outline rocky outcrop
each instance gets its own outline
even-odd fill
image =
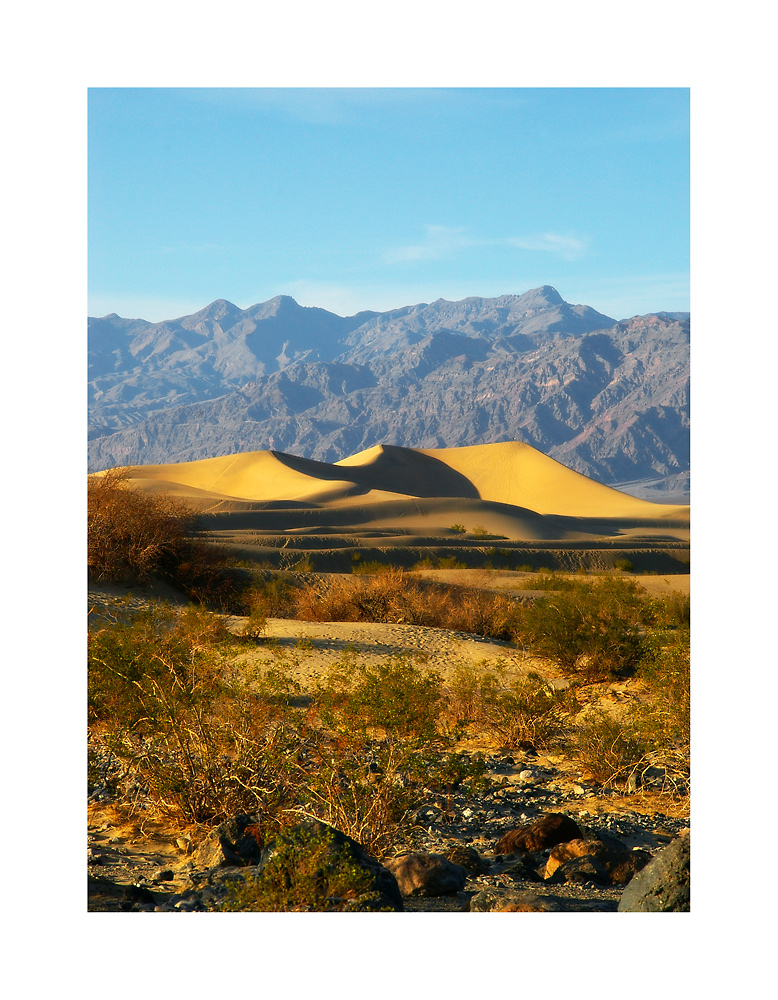
[[[343,319],[323,310],[304,309],[287,296],[244,310],[220,301],[194,315],[156,324],[110,316],[90,321],[90,468],[187,461],[252,450],[277,450],[330,463],[379,444],[426,448],[454,447],[510,440],[525,441],[576,471],[605,483],[649,481],[658,489],[665,479],[674,484],[689,471],[689,322],[686,316],[659,314],[617,322],[584,306],[570,306],[549,285],[520,295],[427,304]]]
[[[690,912],[690,835],[687,831],[673,841],[656,855],[628,884],[621,897],[618,907],[618,912]]]
[[[239,866],[256,865],[260,860],[262,853],[263,839],[258,815],[242,814],[230,818],[209,832],[193,854],[192,860],[197,867],[205,869],[220,866]]]

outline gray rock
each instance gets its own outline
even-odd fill
[[[616,907],[615,902],[607,900],[581,900],[550,895],[542,895],[514,889],[491,889],[485,889],[473,896],[470,902],[470,912],[612,912]]]
[[[257,865],[261,857],[263,845],[258,816],[253,814],[241,814],[230,818],[210,832],[191,856],[195,867],[205,869],[220,865],[227,866]]]
[[[659,852],[650,863],[631,880],[622,894],[618,907],[618,912],[690,912],[690,835],[688,830]]]

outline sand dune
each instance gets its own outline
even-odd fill
[[[317,505],[371,504],[406,498],[453,498],[488,501],[543,515],[650,520],[688,518],[688,507],[658,504],[634,498],[578,474],[526,444],[511,442],[449,449],[414,449],[380,445],[331,465],[273,451],[251,452],[186,463],[138,467],[136,485],[175,492],[200,500],[257,502],[296,501]]]

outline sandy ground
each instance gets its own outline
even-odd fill
[[[254,452],[188,463],[141,467],[131,472],[130,486],[182,497],[202,512],[223,512],[269,518],[264,530],[316,532],[358,528],[364,537],[417,532],[450,539],[481,529],[512,540],[599,539],[606,545],[616,536],[688,542],[689,508],[641,501],[583,477],[527,446],[516,442],[463,448],[425,450],[380,446],[330,465],[275,452]],[[316,623],[271,618],[262,638],[239,654],[247,663],[285,667],[305,690],[330,668],[352,654],[372,662],[405,654],[447,678],[459,664],[484,670],[502,666],[509,676],[535,670],[560,687],[567,683],[549,662],[530,657],[509,644],[441,630],[400,624],[354,623]],[[161,816],[132,815],[127,808],[95,803],[89,806],[90,875],[130,885],[139,878],[173,891],[186,885],[185,869],[192,844],[202,832],[170,824]],[[491,590],[532,594],[533,573],[468,570],[421,570],[424,577]],[[137,608],[150,599],[183,606],[185,600],[169,587],[130,588],[107,585],[89,588],[90,622],[95,624],[116,599]],[[592,686],[586,700],[616,709],[641,696],[638,682]],[[689,576],[634,576],[652,594],[689,593]],[[490,750],[489,742],[476,737],[462,745],[462,750]],[[568,768],[570,782],[581,778],[573,766],[557,760],[556,768]],[[239,632],[244,621],[233,617],[229,627]],[[633,795],[624,808],[641,808]],[[601,801],[592,799],[592,810],[602,808]],[[609,800],[609,808],[619,810],[618,801]]]

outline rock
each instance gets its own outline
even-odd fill
[[[323,874],[345,862],[349,867],[361,869],[370,876],[369,888],[348,906],[353,911],[403,910],[402,896],[394,874],[367,853],[357,841],[324,823],[316,821],[306,821],[277,835],[263,851],[257,869],[259,876],[272,865],[278,865],[282,849],[299,847],[315,837],[323,847],[325,858],[329,863]]]
[[[587,855],[597,856],[602,853],[606,845],[600,840],[579,838],[554,846],[551,851],[545,866],[544,875],[546,879],[550,878],[558,868],[571,859]]]
[[[559,813],[549,813],[530,824],[507,832],[496,844],[494,853],[509,854],[521,851],[528,852],[541,851],[561,843],[581,838],[581,831],[575,822],[566,815]]]
[[[659,852],[629,883],[622,894],[618,907],[618,912],[690,912],[690,833],[686,831]]]
[[[502,870],[502,874],[524,881],[537,882],[542,882],[543,879],[529,857],[523,856],[519,861]]]
[[[584,855],[571,858],[558,867],[548,881],[555,884],[585,884],[590,883],[603,886],[610,884],[610,877],[605,867],[598,859],[591,855]]]
[[[462,890],[468,875],[467,869],[446,859],[443,855],[426,853],[410,853],[386,862],[386,867],[396,878],[402,896],[439,896],[457,893]]]
[[[625,884],[652,859],[648,852],[640,850],[631,851],[614,838],[608,838],[609,842],[598,839],[580,839],[557,845],[551,851],[545,867],[545,878],[555,883],[566,882],[581,882],[588,871],[592,876],[590,880],[603,884]],[[585,864],[571,864],[576,860],[585,857],[592,859],[595,864],[590,870]]]
[[[230,818],[210,832],[193,853],[192,858],[194,865],[201,869],[208,869],[219,865],[226,866],[256,865],[261,857],[263,845],[263,837],[259,823],[259,817],[254,814],[241,814]]]
[[[646,851],[640,850],[624,851],[622,854],[609,856],[604,863],[609,875],[611,884],[618,885],[626,885],[633,879],[635,875],[647,866],[651,861],[651,855]]]
[[[616,902],[605,900],[581,900],[544,895],[513,889],[488,888],[474,895],[470,901],[470,912],[610,912],[616,909]]]
[[[445,851],[444,856],[447,860],[466,869],[469,874],[474,875],[484,874],[489,871],[489,867],[474,848],[464,845],[454,844]]]

